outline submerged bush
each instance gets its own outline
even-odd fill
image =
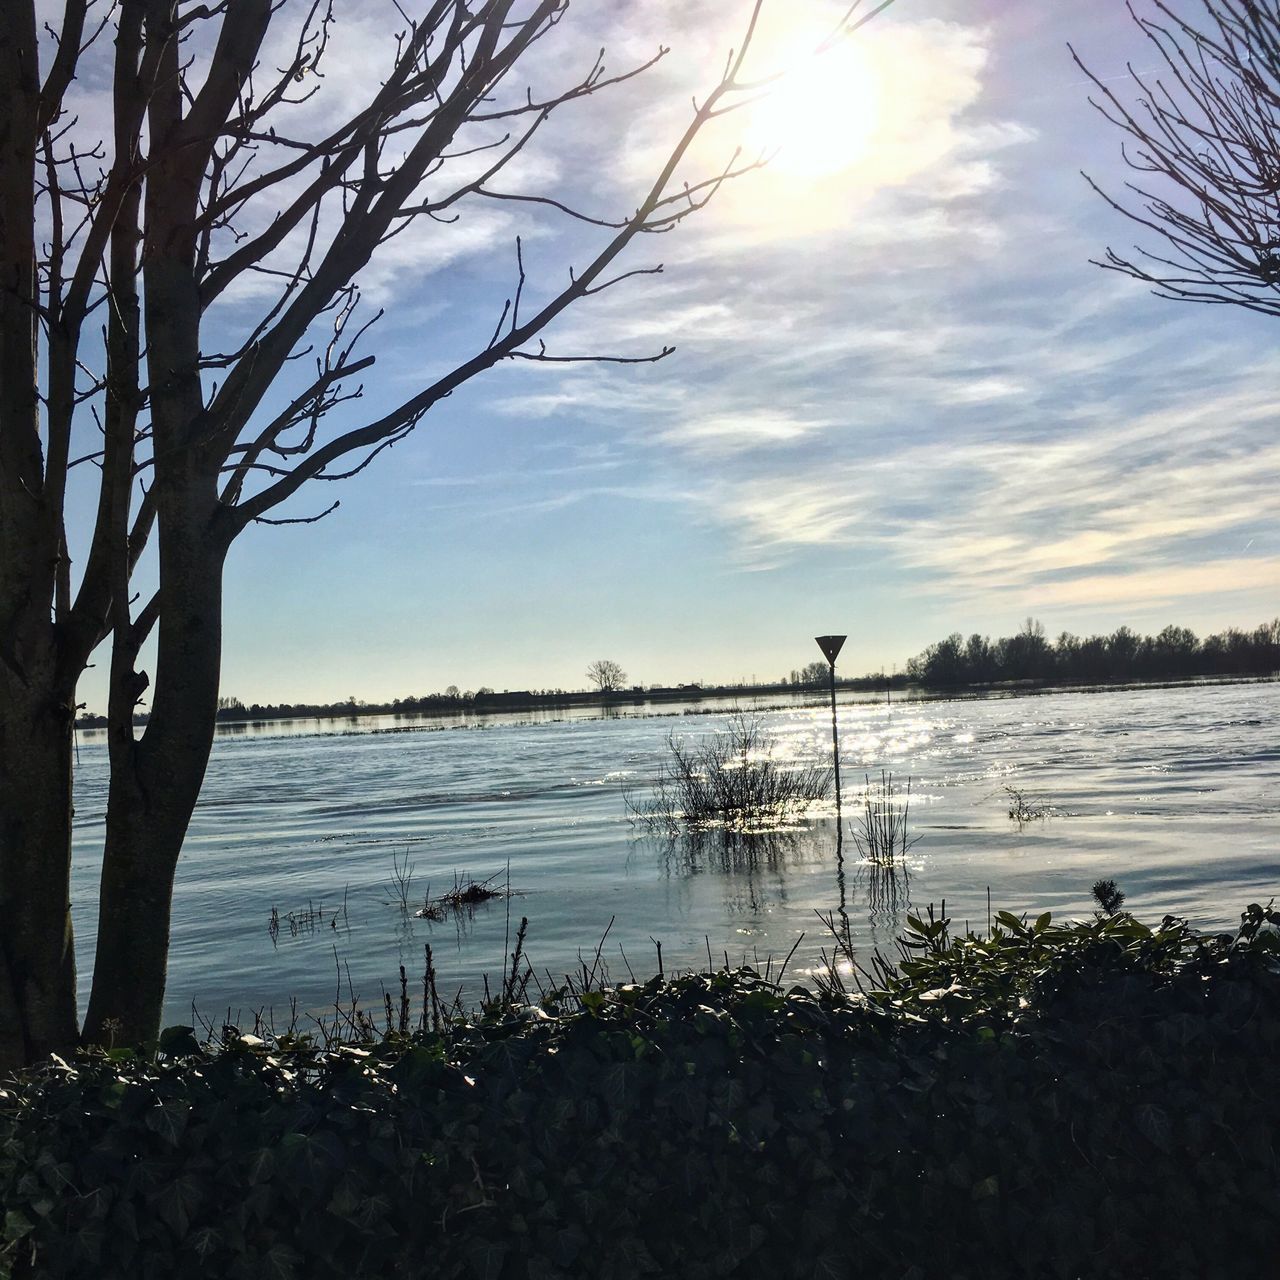
[[[853,839],[859,854],[866,861],[880,865],[891,865],[905,862],[906,855],[919,838],[907,835],[912,779],[907,780],[905,788],[895,786],[892,773],[882,770],[878,787],[872,784],[869,775],[864,775],[866,784],[862,808],[855,821]]]
[[[1053,813],[1053,807],[1046,802],[1029,795],[1020,789],[1012,786],[1005,786],[1004,789],[1008,797],[1008,817],[1018,824],[1020,828],[1031,822],[1046,819]]]
[[[954,937],[944,917],[913,918],[897,963],[870,962],[855,997],[782,989],[747,969],[548,995],[554,1013],[513,1007],[433,1032],[322,1052],[304,1043],[263,1044],[229,1034],[224,1048],[201,1048],[185,1028],[172,1029],[150,1060],[121,1051],[54,1063],[8,1084],[0,1095],[0,1277],[305,1277],[316,1280],[424,1276],[486,1280],[659,1276],[948,1278],[1216,1276],[1269,1269],[1280,1180],[1274,1134],[1280,1131],[1280,951],[1277,914],[1251,905],[1238,935],[1202,937],[1169,917],[1153,930],[1124,915],[1066,925],[999,914],[989,935]]]
[[[793,763],[775,758],[776,740],[769,736],[756,719],[739,714],[713,738],[694,745],[674,733],[668,737],[669,758],[661,765],[650,796],[641,800],[629,794],[626,801],[634,816],[676,830],[716,825],[738,829],[766,828],[801,812],[809,803],[824,799],[831,793],[834,771],[830,766]]]

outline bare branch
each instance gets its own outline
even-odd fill
[[[303,525],[316,523],[340,508],[340,500],[335,500],[329,507],[315,515],[307,517],[283,518],[273,518],[262,516],[256,517],[255,523],[279,526],[290,525]]]
[[[546,353],[545,344],[540,342],[538,351],[515,350],[509,353],[508,358],[543,363],[589,363],[640,364],[655,363],[674,353],[675,347],[665,345],[659,352],[643,356],[630,357],[614,355],[585,355],[554,356]]]
[[[1136,93],[1132,104],[1070,49],[1072,58],[1097,91],[1089,101],[1124,138],[1122,157],[1131,169],[1146,176],[1141,183],[1125,184],[1131,198],[1116,198],[1086,174],[1086,180],[1109,206],[1162,241],[1161,253],[1137,246],[1131,254],[1109,248],[1099,265],[1148,283],[1160,297],[1201,302],[1229,303],[1267,314],[1280,314],[1280,8],[1251,0],[1203,0],[1207,19],[1198,27],[1172,10],[1164,0],[1150,0],[1156,17],[1141,16],[1130,4],[1128,11],[1162,66],[1155,74],[1127,69]]]
[[[553,208],[577,220],[593,225],[610,229],[618,229],[627,225],[627,220],[611,220],[583,213],[552,197],[500,192],[486,188],[481,184],[474,188],[477,193],[492,200],[543,205]]]
[[[87,0],[66,0],[62,25],[57,37],[57,49],[48,75],[41,89],[36,127],[38,134],[44,134],[61,111],[65,93],[74,76],[77,62],[82,51],[82,41],[88,6]]]

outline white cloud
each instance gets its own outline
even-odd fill
[[[1130,609],[1136,606],[1183,605],[1190,600],[1236,595],[1242,593],[1260,593],[1275,600],[1276,585],[1280,580],[1280,556],[1261,558],[1227,558],[1187,565],[1162,565],[1157,568],[1081,577],[1038,587],[1035,595],[1039,606],[1110,606]]]
[[[754,448],[773,446],[794,442],[819,431],[829,424],[822,420],[802,419],[786,413],[766,410],[755,410],[722,415],[689,417],[663,432],[659,438],[662,443],[680,447],[701,454],[726,454]]]
[[[1194,563],[1179,563],[1189,545],[1233,536],[1243,546],[1250,531],[1280,526],[1280,444],[1276,440],[1277,415],[1268,392],[1277,369],[1252,369],[1246,388],[1213,401],[1194,399],[1172,410],[1124,421],[1105,419],[1042,437],[958,441],[910,447],[832,467],[710,483],[705,496],[719,518],[738,531],[745,554],[772,562],[807,545],[830,545],[889,558],[887,566],[915,572],[943,593],[961,597],[1029,596],[1055,604],[1121,601],[1129,588],[1146,600],[1192,593],[1229,592],[1280,581],[1267,576],[1272,559],[1194,555]]]

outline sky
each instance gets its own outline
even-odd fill
[[[902,0],[817,64],[804,53],[843,7],[816,0],[769,0],[750,66],[790,72],[770,99],[720,122],[691,158],[690,176],[715,172],[736,146],[777,153],[673,232],[633,245],[626,266],[664,266],[577,306],[544,336],[556,354],[675,352],[656,364],[503,364],[441,403],[409,437],[350,482],[299,495],[281,515],[307,516],[341,497],[341,507],[319,524],[252,528],[233,548],[227,568],[223,692],[249,702],[388,700],[446,688],[583,688],[592,659],[616,659],[636,684],[776,679],[818,657],[813,635],[847,632],[841,672],[890,671],[950,631],[1010,634],[1032,615],[1051,633],[1252,626],[1280,612],[1280,432],[1276,431],[1277,333],[1261,315],[1158,300],[1142,285],[1089,263],[1141,235],[1089,190],[1082,169],[1111,190],[1126,181],[1116,132],[1094,111],[1067,42],[1120,93],[1152,57],[1118,0]],[[580,0],[529,59],[527,82],[540,89],[588,64],[602,45],[611,70],[672,48],[651,72],[554,118],[541,145],[503,178],[506,189],[550,194],[601,214],[628,213],[698,94],[714,84],[748,14],[738,0]],[[515,279],[515,235],[521,235],[531,297],[559,282],[607,234],[533,207],[482,202],[397,237],[361,279],[366,309],[386,309],[362,348],[378,358],[349,422],[404,398],[445,364],[486,341]],[[341,4],[324,92],[356,95],[384,62],[389,28],[380,3]],[[249,289],[229,300],[229,326],[263,306]],[[100,710],[106,697],[91,671],[80,696]]]

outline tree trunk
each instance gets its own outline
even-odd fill
[[[14,1069],[55,1052],[66,1054],[77,1042],[75,961],[69,903],[73,713],[67,699],[59,699],[30,671],[26,687],[6,671],[0,681],[0,1070]]]
[[[113,707],[110,732],[111,772],[93,984],[83,1032],[85,1043],[141,1045],[154,1040],[159,1030],[166,981],[172,895],[177,861],[204,778],[215,727],[221,656],[221,602],[223,549],[216,539],[197,534],[190,519],[177,531],[167,528],[162,506],[160,537],[164,604],[160,619],[155,691],[148,726],[138,741],[129,724],[134,696],[122,682],[132,677],[131,661],[113,681],[112,697],[128,702],[128,715]]]
[[[40,91],[34,6],[7,8],[0,26],[0,1068],[15,1066],[75,1043],[75,977],[69,909],[72,723],[71,691],[58,676],[58,635],[52,623],[55,580],[64,568],[59,547],[60,509],[47,500],[38,390],[35,168]]]
[[[173,883],[179,853],[203,782],[215,726],[220,673],[222,571],[230,533],[217,493],[222,458],[209,447],[202,382],[196,221],[209,138],[197,145],[183,134],[184,100],[178,28],[167,0],[147,0],[145,26],[148,55],[156,57],[157,84],[146,100],[151,149],[157,157],[146,182],[142,270],[154,466],[151,495],[155,500],[160,582],[156,676],[147,727],[139,740],[134,737],[131,712],[144,682],[133,669],[146,629],[122,608],[128,588],[115,589],[109,738],[111,771],[94,977],[84,1028],[86,1042],[140,1045],[154,1039],[159,1029],[166,979]],[[254,5],[264,26],[270,6]]]
[[[169,770],[177,785],[154,798],[144,779],[146,771],[138,766],[123,772],[112,770],[99,905],[99,927],[92,988],[83,1034],[85,1044],[140,1045],[156,1038],[165,990],[173,883],[178,855],[203,774],[204,760],[188,758],[180,764],[171,761]]]

